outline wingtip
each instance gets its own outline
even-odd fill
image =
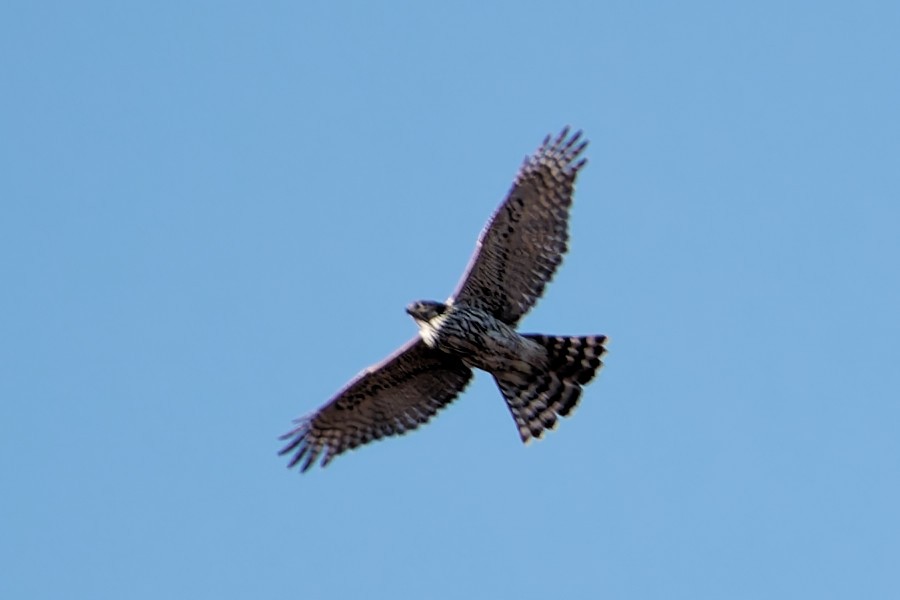
[[[549,150],[552,153],[557,155],[565,162],[569,164],[571,169],[576,172],[582,168],[587,164],[587,159],[583,157],[579,160],[580,155],[582,154],[589,144],[589,140],[583,138],[583,130],[579,129],[570,134],[571,130],[571,126],[565,125],[553,141],[552,145],[548,143],[551,137],[549,134],[542,145],[541,150],[545,152]]]

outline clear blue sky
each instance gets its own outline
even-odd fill
[[[0,469],[0,598],[127,598],[898,598],[900,589],[900,5],[894,2],[464,3],[159,3],[7,2],[0,9]],[[383,357],[416,332],[403,307],[416,298],[446,298],[463,270],[481,226],[504,195],[523,157],[565,123],[584,129],[591,142],[573,210],[571,253],[523,329],[551,333],[606,333],[613,338],[606,368],[586,392],[579,410],[543,441],[523,448],[501,397],[487,375],[426,428],[341,457],[325,470],[292,473],[275,451],[292,418],[318,407],[359,370]]]

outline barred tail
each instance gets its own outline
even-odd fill
[[[526,334],[524,337],[541,345],[547,350],[549,362],[545,370],[534,369],[528,372],[514,371],[492,373],[518,427],[521,439],[526,443],[532,438],[541,438],[545,429],[555,428],[558,416],[568,416],[578,403],[583,386],[592,380],[602,365],[602,357],[605,353],[606,336],[569,337]]]

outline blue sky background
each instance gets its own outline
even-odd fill
[[[893,2],[465,3],[49,3],[8,1],[0,9],[0,469],[0,597],[7,598],[867,598],[900,598],[900,5]],[[522,448],[499,392],[483,373],[457,402],[421,431],[359,450],[301,477],[275,453],[292,418],[318,407],[359,370],[385,356],[416,331],[403,309],[414,298],[445,298],[456,284],[484,222],[504,195],[523,157],[566,123],[584,129],[591,142],[573,210],[571,253],[523,329],[551,333],[607,333],[613,338],[606,368],[586,392],[579,410],[544,441]]]

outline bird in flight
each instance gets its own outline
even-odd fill
[[[522,442],[541,437],[546,429],[554,428],[559,416],[568,416],[578,403],[584,385],[592,380],[601,366],[607,336],[559,336],[517,333],[516,324],[536,303],[561,262],[567,249],[568,221],[575,180],[586,159],[581,156],[587,144],[578,132],[571,135],[566,127],[555,139],[548,135],[534,154],[524,160],[510,191],[483,229],[467,268],[455,291],[445,303],[428,300],[414,302],[405,309],[418,325],[418,335],[381,362],[364,370],[316,412],[296,420],[296,426],[280,438],[289,441],[279,454],[291,454],[289,468],[298,465],[305,472],[320,459],[323,467],[343,452],[384,437],[403,434],[423,424],[458,396],[471,380],[475,367],[492,374],[517,426]]]

